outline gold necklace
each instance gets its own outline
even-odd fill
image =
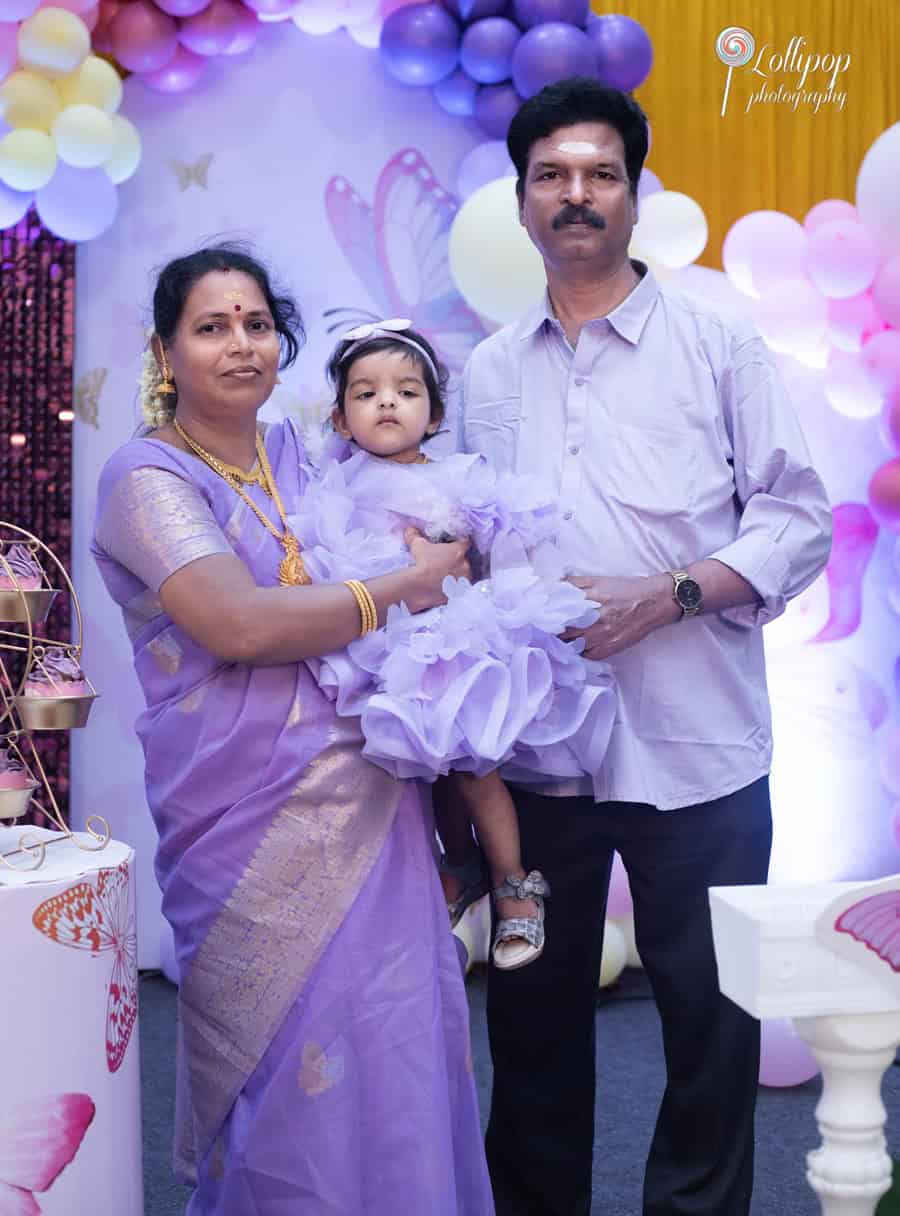
[[[268,531],[280,542],[286,554],[279,564],[279,583],[283,586],[310,585],[312,581],[303,561],[298,541],[287,525],[285,509],[270,466],[266,450],[259,433],[256,433],[255,445],[259,468],[255,474],[247,475],[241,470],[220,460],[204,449],[186,432],[177,419],[173,419],[174,429],[193,452],[230,485]],[[274,500],[282,526],[282,532],[278,531],[272,523],[243,489],[243,484],[258,484]]]

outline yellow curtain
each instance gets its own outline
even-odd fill
[[[709,225],[709,242],[699,262],[720,268],[722,243],[730,226],[745,212],[774,208],[801,220],[812,205],[828,197],[854,200],[856,175],[865,152],[877,136],[900,117],[900,2],[896,0],[591,0],[595,13],[621,13],[641,23],[653,42],[654,58],[652,73],[636,93],[652,124],[652,145],[647,164],[668,188],[689,194],[703,206]],[[847,93],[843,108],[826,101],[816,113],[810,105],[767,101],[746,105],[761,86],[772,92],[797,90],[803,55],[850,55],[849,67],[837,78],[836,91]],[[727,69],[715,54],[716,39],[723,28],[741,26],[752,34],[757,52],[746,66],[734,68],[725,116],[720,116]],[[803,85],[808,92],[826,91],[831,75],[818,69]],[[762,49],[759,71],[768,73],[766,79],[753,70]],[[792,38],[803,42],[790,54]]]

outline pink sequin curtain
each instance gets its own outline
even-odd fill
[[[49,546],[68,570],[70,565],[72,485],[72,428],[75,267],[74,246],[55,237],[31,213],[17,225],[0,233],[0,518],[31,531]],[[61,809],[68,811],[68,732],[43,732],[39,737],[40,753]],[[42,632],[49,637],[69,640],[71,623],[68,596],[59,596]]]

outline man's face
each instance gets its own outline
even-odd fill
[[[625,256],[638,213],[626,172],[623,140],[616,130],[603,122],[586,122],[560,128],[532,145],[520,206],[520,221],[548,265],[564,268],[565,263],[595,261],[599,266],[612,265]]]

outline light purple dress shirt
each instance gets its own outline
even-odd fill
[[[769,771],[773,749],[761,626],[781,613],[787,601],[810,584],[825,566],[830,550],[831,516],[823,484],[814,470],[799,424],[762,339],[746,322],[725,321],[692,302],[660,290],[651,272],[636,262],[643,279],[612,313],[585,324],[573,351],[547,298],[521,320],[490,336],[475,349],[466,368],[461,405],[463,450],[483,453],[497,469],[544,475],[558,488],[564,546],[575,573],[628,576],[660,574],[708,557],[722,561],[755,587],[760,604],[697,616],[662,628],[611,659],[620,686],[620,708],[599,780],[600,800],[642,802],[667,810],[709,801],[744,787]],[[556,794],[591,793],[587,780],[541,790]]]

